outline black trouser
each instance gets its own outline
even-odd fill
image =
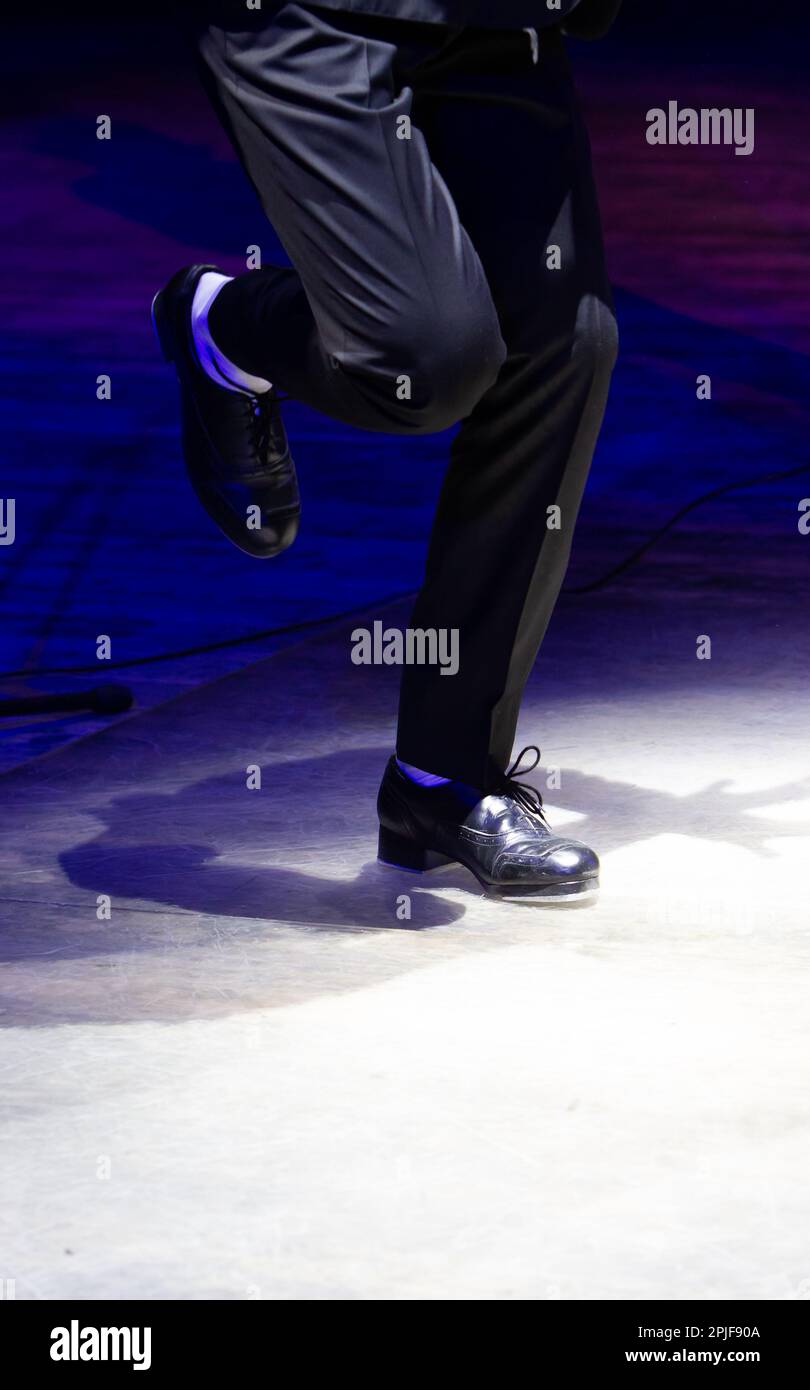
[[[460,421],[432,535],[426,577],[411,620],[413,628],[459,629],[460,671],[444,676],[437,664],[404,667],[397,742],[399,758],[435,773],[482,785],[508,761],[524,687],[564,576],[575,520],[605,404],[616,339],[588,146],[561,37],[557,31],[456,30],[283,4],[271,18],[239,4],[200,41],[211,95],[295,269],[277,267],[241,274],[221,291],[208,320],[216,343],[236,364],[333,417],[364,429],[399,433],[435,431]]]

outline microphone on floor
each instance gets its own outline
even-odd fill
[[[115,683],[104,683],[85,690],[71,693],[33,695],[32,696],[0,698],[0,717],[57,712],[87,711],[102,715],[113,715],[125,712],[133,705],[133,694],[128,687]]]

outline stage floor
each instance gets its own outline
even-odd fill
[[[562,787],[546,794],[554,824],[572,826],[603,853],[603,893],[596,906],[546,907],[492,903],[461,869],[411,877],[375,863],[374,792],[390,745],[397,672],[350,664],[350,623],[27,763],[4,776],[1,1007],[5,1094],[3,1270],[20,1298],[517,1299],[806,1298],[810,1271],[807,835],[810,801],[805,685],[810,635],[763,554],[742,592],[733,573],[704,587],[666,572],[562,604],[528,694],[519,741],[541,743],[544,767],[562,767]],[[712,635],[712,660],[695,659],[697,635]],[[262,767],[262,789],[246,789],[247,766]],[[110,920],[96,917],[101,894],[110,897]],[[404,625],[406,607],[379,615]]]
[[[517,745],[536,741],[563,781],[546,795],[552,821],[591,841],[604,859],[600,902],[572,908],[492,903],[460,869],[414,878],[376,864],[375,790],[393,739],[397,672],[351,665],[348,623],[278,649],[217,643],[342,613],[416,588],[449,439],[365,436],[286,404],[305,502],[301,538],[278,565],[256,566],[225,544],[193,500],[180,461],[175,383],[156,352],[147,309],[157,286],[195,259],[242,271],[247,247],[260,244],[266,264],[283,255],[198,86],[188,46],[162,17],[104,22],[89,38],[72,13],[60,24],[33,14],[25,42],[6,45],[7,345],[3,357],[5,495],[17,498],[17,543],[2,550],[3,694],[75,688],[106,676],[94,663],[97,634],[110,634],[139,708],[103,730],[92,717],[8,721],[0,757],[1,1294],[12,1280],[17,1298],[274,1299],[810,1298],[810,1010],[807,545],[796,524],[807,476],[751,487],[753,479],[806,462],[810,416],[808,242],[807,74],[774,23],[740,46],[740,26],[678,25],[634,39],[630,14],[602,44],[571,46],[591,131],[623,348],[574,547],[571,586],[592,581],[690,501],[726,483],[746,486],[694,512],[621,581],[586,598],[563,597],[530,685]],[[672,96],[693,107],[756,107],[757,154],[646,146],[645,112]],[[112,112],[114,141],[94,139],[98,112]],[[190,647],[217,648],[164,664],[151,658]],[[93,394],[98,372],[115,381],[109,403]],[[709,373],[712,400],[696,399],[696,376]],[[403,625],[408,606],[368,613]],[[248,766],[262,767],[262,789],[246,789]],[[712,638],[711,661],[696,659],[701,634]]]

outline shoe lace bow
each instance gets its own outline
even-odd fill
[[[497,782],[493,790],[495,794],[511,798],[527,813],[538,817],[547,826],[541,793],[534,786],[516,779],[519,772],[523,777],[534,770],[540,764],[541,750],[535,745],[526,745],[511,765]],[[533,761],[523,768],[522,764],[525,756],[535,754]]]

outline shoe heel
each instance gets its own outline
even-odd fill
[[[154,297],[151,306],[151,318],[156,338],[165,362],[172,362],[173,358],[170,335],[166,316],[163,292],[159,291]]]
[[[451,862],[450,858],[438,852],[424,848],[417,843],[381,826],[379,831],[378,850],[378,858],[389,865],[417,872],[425,872]]]

